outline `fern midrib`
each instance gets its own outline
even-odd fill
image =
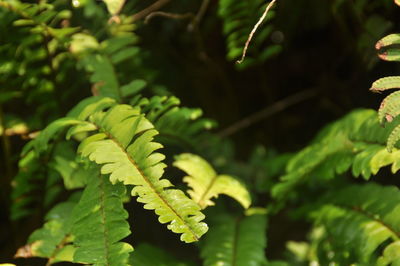
[[[211,189],[214,184],[218,178],[218,175],[214,175],[214,176],[211,181],[208,185],[206,189],[199,199],[197,203],[198,205],[202,206],[201,204],[204,200],[204,199],[207,194]]]
[[[175,215],[186,227],[194,237],[197,242],[200,239],[192,229],[185,221],[175,210],[157,191],[153,185],[146,176],[141,169],[137,164],[133,158],[126,152],[124,148],[118,140],[108,132],[104,131],[104,134],[118,146],[121,150],[127,157],[128,159],[134,166],[139,172],[143,179],[148,185],[148,186],[158,198],[159,197],[162,201]],[[98,130],[102,127],[93,122],[91,123],[96,126]]]
[[[236,219],[234,226],[235,226],[234,231],[233,247],[232,254],[232,261],[231,265],[234,266],[236,266],[237,252],[237,247],[239,243],[239,237],[240,223],[243,217],[240,217]]]
[[[363,209],[359,206],[353,206],[351,207],[339,204],[333,204],[340,208],[346,209],[357,213],[368,218],[369,219],[374,221],[380,224],[384,227],[388,229],[397,239],[396,240],[400,239],[400,232],[395,231],[391,226],[387,224],[382,220],[375,218],[376,217],[372,214]]]
[[[109,238],[109,233],[106,226],[106,218],[104,204],[105,206],[104,191],[105,187],[104,186],[104,181],[101,174],[99,175],[100,183],[99,182],[100,190],[100,208],[101,218],[104,230],[104,236],[103,240],[104,244],[105,252],[106,265],[110,265],[108,262],[109,255],[109,251],[107,243],[107,241]]]

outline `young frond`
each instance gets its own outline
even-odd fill
[[[240,203],[244,208],[248,208],[251,203],[250,195],[245,186],[236,179],[227,175],[218,175],[209,163],[202,158],[196,155],[186,153],[176,156],[174,164],[173,165],[189,175],[184,177],[183,181],[187,183],[191,189],[187,192],[195,202],[203,209],[214,204],[215,203],[211,200],[213,197],[217,198],[219,194],[225,194],[231,197]]]

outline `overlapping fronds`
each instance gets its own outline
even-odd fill
[[[219,194],[224,194],[230,196],[241,204],[245,208],[249,208],[251,201],[249,193],[243,184],[233,177],[228,175],[218,175],[209,163],[197,155],[185,153],[177,156],[173,165],[188,174],[183,180],[191,189],[187,192],[191,197],[202,209],[215,204],[211,199],[214,197],[218,197]]]
[[[220,0],[218,8],[218,13],[223,22],[223,32],[226,38],[227,56],[227,60],[235,61],[240,58],[247,39],[252,29],[263,12],[268,3],[262,0],[246,1]],[[263,25],[259,29],[254,37],[251,45],[249,48],[249,55],[243,63],[236,66],[243,68],[262,62],[281,51],[281,46],[277,44],[272,44],[268,42],[274,29],[274,27],[269,23],[274,16],[274,11],[269,11]]]
[[[86,264],[97,265],[127,265],[129,254],[133,249],[129,244],[119,241],[130,234],[129,223],[125,220],[129,217],[127,211],[123,208],[122,199],[125,195],[126,191],[125,186],[121,183],[111,184],[108,177],[97,174],[89,177],[88,184],[83,192],[80,200],[73,210],[72,215],[73,223],[71,232],[74,237],[73,244],[76,248],[73,257],[74,261]]]
[[[123,82],[117,74],[116,66],[122,62],[133,57],[139,52],[139,48],[134,45],[137,39],[134,35],[124,35],[114,37],[100,43],[92,36],[87,34],[78,33],[73,36],[70,49],[81,58],[80,65],[91,74],[90,80],[93,84],[92,90],[94,95],[100,95],[113,98],[121,102],[134,91],[134,92],[140,90],[134,86],[138,84],[130,81],[125,85],[121,84]]]
[[[198,108],[189,108],[180,106],[180,100],[173,96],[169,97],[165,96],[154,96],[149,99],[138,96],[131,99],[131,104],[141,106],[143,113],[145,113],[147,119],[149,119],[160,134],[158,138],[169,144],[175,144],[193,150],[195,146],[203,141],[205,136],[204,132],[215,127],[216,123],[210,119],[202,118],[202,110]]]
[[[33,232],[28,239],[28,244],[20,248],[16,253],[16,257],[22,257],[26,258],[33,257],[41,257],[48,258],[48,265],[62,261],[73,261],[72,258],[75,248],[69,244],[72,239],[70,234],[71,228],[71,216],[73,208],[76,206],[76,197],[71,197],[71,199],[57,205],[46,215],[45,220],[46,221],[43,227]]]
[[[281,182],[275,186],[272,191],[273,196],[277,198],[283,197],[292,189],[300,183],[305,182],[320,182],[324,180],[332,178],[337,174],[342,174],[351,168],[352,173],[355,177],[362,176],[367,180],[373,175],[377,174],[380,168],[390,165],[393,173],[396,173],[400,168],[400,152],[396,149],[392,152],[388,151],[385,144],[386,140],[390,137],[394,125],[390,125],[383,129],[379,124],[375,111],[371,110],[357,110],[349,114],[343,118],[323,129],[312,143],[304,149],[299,152],[288,162],[285,175],[281,177]]]
[[[318,245],[320,260],[321,263],[336,263],[340,265],[348,265],[354,263],[364,265],[368,264],[381,265],[387,265],[391,262],[399,263],[399,257],[397,252],[399,250],[400,224],[400,192],[398,188],[394,187],[385,187],[372,183],[364,185],[356,185],[350,186],[330,194],[325,200],[326,204],[319,210],[314,212],[313,218],[316,220],[316,226],[323,226],[324,232],[321,242]],[[332,248],[333,252],[328,255],[326,251]],[[372,263],[378,260],[380,262],[376,264]]]
[[[165,166],[162,162],[164,155],[154,152],[163,145],[152,141],[158,133],[150,122],[140,113],[140,109],[125,105],[116,105],[105,111],[101,111],[113,103],[105,98],[101,101],[87,100],[76,108],[69,117],[53,122],[48,128],[43,131],[35,141],[42,144],[37,146],[39,150],[49,141],[55,133],[59,132],[68,125],[72,126],[67,134],[72,136],[74,132],[85,132],[98,131],[98,133],[91,135],[84,139],[79,147],[79,153],[102,166],[101,170],[103,174],[110,174],[111,183],[122,182],[126,185],[134,185],[131,195],[138,196],[138,201],[145,204],[144,208],[154,210],[159,217],[160,223],[169,223],[168,228],[174,232],[182,234],[181,240],[187,242],[197,241],[208,229],[206,224],[200,221],[205,217],[200,211],[200,207],[193,201],[186,197],[182,190],[171,189],[172,184],[166,179],[160,179],[163,174]],[[90,109],[98,111],[88,117]],[[88,122],[71,117],[88,118]]]
[[[215,225],[211,227],[205,238],[205,242],[201,246],[201,256],[204,260],[203,265],[255,265],[266,265],[265,251],[266,245],[266,219],[265,215],[256,214],[237,218],[229,216],[223,215],[218,217],[218,221]]]

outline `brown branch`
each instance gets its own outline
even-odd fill
[[[316,90],[307,90],[295,94],[276,102],[272,105],[265,108],[233,124],[220,132],[218,133],[222,137],[226,137],[236,133],[237,132],[242,129],[250,126],[287,108],[302,101],[306,100],[316,95]]]
[[[136,21],[144,18],[150,14],[151,13],[158,10],[171,1],[172,0],[159,0],[154,3],[141,11],[137,13],[132,16],[133,21]]]
[[[151,13],[145,17],[145,24],[146,24],[153,18],[159,16],[177,20],[180,19],[188,19],[193,17],[195,16],[191,13],[187,13],[181,14],[171,13],[160,11],[156,11]]]
[[[203,0],[199,10],[193,20],[188,26],[188,31],[192,31],[197,27],[204,15],[208,8],[210,1],[211,0]]]
[[[244,47],[241,59],[236,62],[237,64],[241,64],[243,61],[246,55],[248,47],[252,39],[254,34],[265,18],[270,9],[276,1],[277,0],[272,0],[267,6],[263,14],[258,21],[254,27],[249,35]]]

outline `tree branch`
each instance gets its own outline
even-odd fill
[[[315,96],[317,94],[315,90],[307,90],[295,94],[276,102],[270,106],[267,107],[243,119],[220,131],[218,135],[222,137],[226,137],[232,135],[236,133],[242,129],[250,126],[256,123],[285,109],[293,105],[310,98]]]
[[[137,13],[132,16],[133,21],[136,21],[144,18],[150,14],[151,13],[158,10],[171,1],[172,0],[159,0],[154,3],[141,11]]]

